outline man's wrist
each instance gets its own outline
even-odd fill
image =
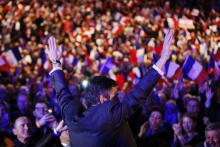
[[[152,67],[153,68],[162,76],[164,75],[164,72],[159,68],[158,67],[155,63]]]
[[[58,60],[51,60],[52,68],[54,69],[61,68],[61,62]]]
[[[161,57],[155,64],[162,72],[164,67],[164,66],[168,59],[166,57]]]
[[[62,68],[61,64],[52,64],[52,67],[53,69],[58,68]]]
[[[36,121],[35,123],[37,128],[41,128],[41,124],[40,121]]]
[[[208,108],[211,106],[211,101],[210,100],[206,100],[205,103],[205,107]]]
[[[60,136],[61,132],[59,132],[55,127],[53,130],[53,134],[56,136]]]
[[[60,64],[62,63],[58,60],[51,60],[51,63],[54,64]]]

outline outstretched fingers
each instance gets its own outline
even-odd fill
[[[62,45],[59,45],[57,52],[58,58],[59,60],[61,58],[62,50],[63,50]]]
[[[167,44],[171,44],[173,36],[173,30],[169,29],[167,33],[166,32],[165,40]]]
[[[57,49],[56,40],[53,36],[50,36],[48,40],[49,49],[54,50],[56,50]]]

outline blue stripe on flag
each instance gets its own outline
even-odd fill
[[[46,61],[48,59],[46,58],[46,54],[43,48],[40,50],[40,56],[42,60],[42,62],[43,66]]]
[[[105,62],[101,67],[99,71],[99,74],[108,73],[111,68],[112,62],[111,64],[112,60],[110,57],[107,57]]]
[[[195,60],[190,56],[188,56],[185,60],[185,61],[182,68],[183,76],[185,78],[189,79],[188,75],[187,75],[191,69],[193,65],[195,62]]]
[[[18,47],[14,47],[16,48],[12,48],[12,51],[14,55],[17,60],[18,61],[22,59],[19,51]]]
[[[167,61],[165,65],[165,74],[167,75],[169,69],[170,61]]]
[[[212,53],[210,56],[210,57],[208,65],[208,69],[214,69],[215,65],[215,61]]]
[[[154,65],[159,59],[161,57],[155,54],[153,54],[153,61]]]
[[[78,58],[74,57],[73,62],[72,60],[72,65],[75,66],[76,66],[78,62]]]

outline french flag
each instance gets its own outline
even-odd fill
[[[73,65],[71,66],[76,66],[78,62],[78,58],[74,57],[75,56],[71,53],[70,53],[67,55],[66,62],[69,66]]]
[[[136,50],[132,49],[134,50],[130,50],[130,60],[131,64],[136,65],[144,62],[145,49],[143,48]]]
[[[99,71],[99,73],[100,75],[105,74],[109,74],[110,72],[115,66],[112,62],[112,58],[111,57],[107,57],[105,62],[101,67]]]
[[[116,80],[118,88],[121,90],[122,90],[125,82],[125,76],[122,74],[117,74],[116,76]]]
[[[164,72],[167,78],[174,78],[175,76],[175,80],[177,78],[178,79],[180,68],[179,64],[169,61],[167,62],[166,62],[164,70]]]
[[[155,8],[153,11],[153,18],[157,21],[155,22],[161,23],[162,19],[160,14]]]
[[[139,49],[138,49],[136,53],[137,62],[139,63],[143,63],[144,61],[144,59],[145,49],[143,48]]]
[[[19,48],[15,47],[17,48],[14,48],[10,50],[9,49],[6,53],[5,51],[5,56],[7,61],[11,67],[12,67],[18,64],[18,62],[22,59],[20,53]]]
[[[132,68],[131,72],[129,73],[128,77],[132,82],[133,80],[133,84],[135,84],[143,77],[146,72],[146,70],[144,66],[140,65],[141,66],[136,66]]]
[[[117,36],[122,32],[124,28],[122,24],[115,24],[114,26],[113,24],[112,33],[116,36]]]
[[[0,57],[0,71],[8,71],[10,68],[10,66],[5,56],[3,55],[1,56]]]
[[[190,56],[187,56],[187,57],[184,63],[182,68],[183,76],[184,78],[189,79],[196,81],[199,85],[201,85],[205,82],[207,78],[207,74],[205,70],[203,68],[201,64],[195,60]]]
[[[7,71],[12,67],[16,66],[21,59],[22,59],[18,48],[14,48],[12,49],[11,49],[3,53],[0,57],[0,71]]]
[[[174,17],[170,18],[171,17],[167,18],[167,21],[170,28],[177,28],[178,26],[178,22]]]

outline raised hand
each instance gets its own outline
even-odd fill
[[[213,97],[214,93],[212,91],[210,87],[207,87],[206,92],[206,96],[205,107],[208,108],[211,106],[211,101]]]
[[[174,32],[173,34],[173,30],[170,30],[170,28],[166,34],[165,38],[164,39],[163,47],[160,59],[158,60],[156,64],[159,69],[161,69],[162,72],[163,70],[163,68],[166,62],[169,58],[171,54],[171,50],[170,48]]]
[[[38,122],[41,127],[52,122],[56,121],[55,117],[53,115],[49,114],[45,114],[39,121],[38,119]]]
[[[54,63],[61,58],[62,54],[62,47],[60,44],[59,48],[56,43],[56,39],[52,36],[50,38],[49,36],[48,42],[48,46],[46,46],[46,52],[51,62]]]
[[[67,126],[65,125],[63,120],[61,121],[60,121],[58,125],[57,125],[55,129],[56,129],[56,131],[60,132],[60,133],[67,130]]]
[[[212,98],[214,93],[212,92],[211,88],[207,88],[206,93],[206,100],[212,101],[211,100]]]
[[[173,124],[172,129],[173,127],[174,134],[178,136],[182,134],[182,130],[181,125],[180,123],[175,123],[177,124]]]
[[[140,131],[138,135],[140,137],[142,137],[146,131],[148,127],[148,122],[147,121],[141,126]]]
[[[170,48],[173,37],[173,30],[169,29],[167,33],[166,34],[165,38],[164,39],[163,47],[161,55],[162,58],[170,59],[169,58],[171,54],[171,49]]]

